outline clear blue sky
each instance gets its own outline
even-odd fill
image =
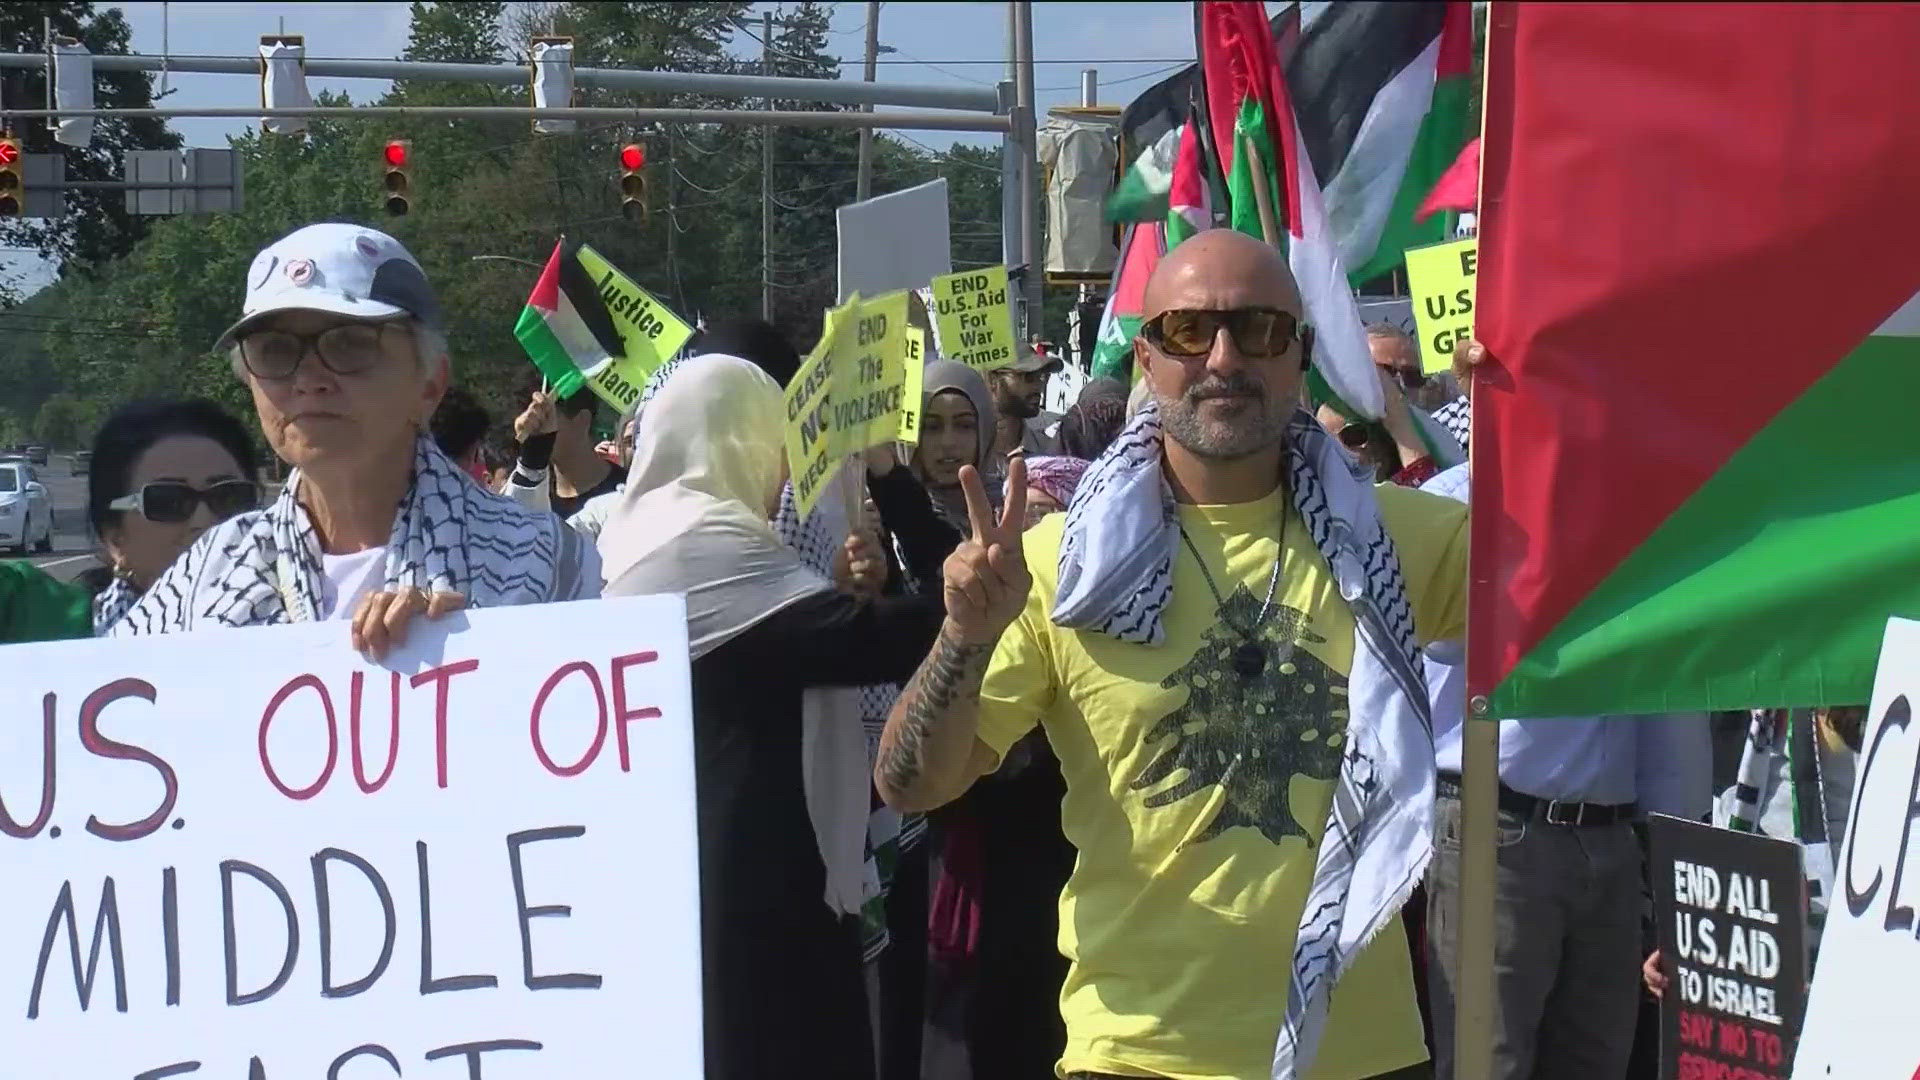
[[[402,0],[370,2],[140,2],[119,4],[132,26],[134,50],[159,55],[166,46],[177,54],[253,55],[262,33],[302,33],[310,56],[391,58],[403,51],[407,38],[410,5]],[[1099,71],[1102,104],[1121,104],[1193,56],[1191,4],[1178,2],[1108,3],[1042,2],[1033,4],[1037,89],[1041,107],[1078,103],[1081,69],[1091,67]],[[1006,76],[1006,3],[915,2],[882,4],[880,42],[898,51],[881,57],[877,78],[884,82],[992,85]],[[245,75],[169,74],[167,105],[235,106],[258,102],[257,80]],[[843,77],[860,78],[867,4],[833,3],[832,51],[848,61]],[[227,136],[252,126],[247,120],[188,119],[172,121],[190,146],[223,146]],[[381,82],[314,78],[309,87],[342,90],[361,101],[377,96],[386,88]],[[936,149],[952,145],[954,134],[915,131],[910,137]],[[46,280],[45,268],[14,264],[34,286]],[[736,48],[743,55],[757,55],[759,45],[741,35]],[[969,142],[994,143],[997,136],[961,136]]]

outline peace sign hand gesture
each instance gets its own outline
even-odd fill
[[[943,569],[946,618],[950,632],[969,645],[992,646],[1023,609],[1032,580],[1025,564],[1021,533],[1024,524],[1027,491],[1025,463],[1016,457],[1009,466],[1007,498],[997,521],[978,470],[971,465],[960,469],[960,480],[973,533],[946,559]]]

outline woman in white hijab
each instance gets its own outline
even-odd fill
[[[744,359],[710,353],[681,363],[647,407],[622,500],[600,535],[609,596],[684,592],[688,606],[700,837],[707,1078],[733,1080],[791,1074],[868,1078],[874,1068],[856,916],[867,889],[864,852],[869,793],[865,737],[856,712],[848,724],[823,723],[836,712],[804,707],[812,690],[906,680],[934,642],[943,614],[940,595],[866,600],[838,592],[778,539],[769,523],[785,479],[783,395],[771,378]]]

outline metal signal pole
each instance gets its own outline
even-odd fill
[[[872,127],[862,127],[859,138],[856,190],[856,201],[866,201],[870,196],[872,164],[873,132]],[[871,83],[876,79],[877,56],[879,51],[878,26],[881,4],[875,0],[871,0],[866,5],[867,16],[864,81]]]
[[[771,267],[773,204],[772,188],[773,170],[773,157],[772,150],[775,127],[769,125],[763,128],[762,147],[762,280],[761,318],[771,323],[773,315]],[[762,75],[773,76],[772,12],[764,11],[762,23],[763,62]],[[767,110],[774,111],[775,105],[773,98],[768,97]]]

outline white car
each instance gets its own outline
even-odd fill
[[[30,463],[20,460],[0,461],[0,545],[24,555],[30,546],[41,552],[51,552],[53,548],[53,521],[50,498],[35,469]]]

